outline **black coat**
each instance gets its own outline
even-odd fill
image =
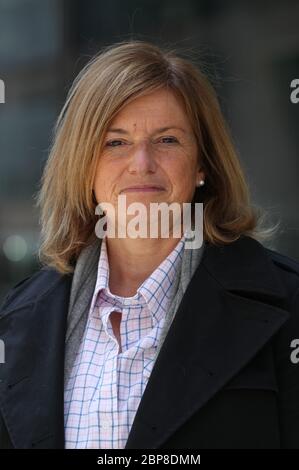
[[[125,449],[192,449],[299,448],[299,363],[291,359],[291,353],[297,353],[291,346],[292,340],[299,338],[299,262],[267,248],[250,237],[243,236],[229,245],[218,246],[207,244],[203,257],[189,284],[153,369],[129,434]],[[1,390],[0,399],[0,448],[64,448],[63,392],[64,374],[64,348],[68,305],[72,275],[62,275],[50,268],[42,268],[30,277],[25,279],[10,291],[2,306],[0,314],[0,337],[5,343],[6,363],[0,365]]]

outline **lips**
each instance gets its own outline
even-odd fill
[[[162,186],[152,185],[135,185],[137,186],[133,186],[125,188],[120,192],[151,192],[164,191],[164,189]]]

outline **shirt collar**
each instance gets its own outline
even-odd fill
[[[106,236],[102,239],[100,257],[99,256],[98,270],[95,293],[96,298],[103,288],[106,295],[120,308],[127,306],[147,304],[155,322],[159,321],[166,313],[173,294],[174,285],[173,281],[182,260],[185,241],[185,233],[171,252],[160,264],[144,282],[139,286],[135,295],[131,297],[124,297],[111,293],[109,286],[109,263],[107,251]]]

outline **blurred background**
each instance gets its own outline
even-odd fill
[[[299,217],[298,210],[299,188],[299,106],[290,101],[290,82],[299,77],[299,0],[163,0],[0,0],[0,79],[5,83],[5,102],[0,105],[0,300],[9,288],[39,268],[36,254],[39,242],[39,222],[33,199],[49,151],[52,129],[72,81],[88,60],[102,47],[121,40],[136,39],[147,40],[160,45],[168,45],[186,51],[191,59],[205,64],[205,68],[217,91],[223,110],[232,132],[253,197],[253,202],[265,208],[270,214],[273,222],[281,220],[281,228],[276,238],[267,246],[299,260]]]

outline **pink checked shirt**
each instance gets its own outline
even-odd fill
[[[124,449],[134,418],[153,366],[155,353],[166,315],[173,293],[173,280],[175,273],[180,267],[183,253],[185,237],[183,236],[169,255],[141,285],[133,297],[123,297],[112,294],[109,288],[109,266],[107,254],[106,238],[102,240],[96,285],[91,304],[84,334],[69,380],[65,389],[65,448]],[[114,311],[122,312],[120,327],[120,335],[122,350],[119,354],[119,343],[114,335],[109,315]]]

